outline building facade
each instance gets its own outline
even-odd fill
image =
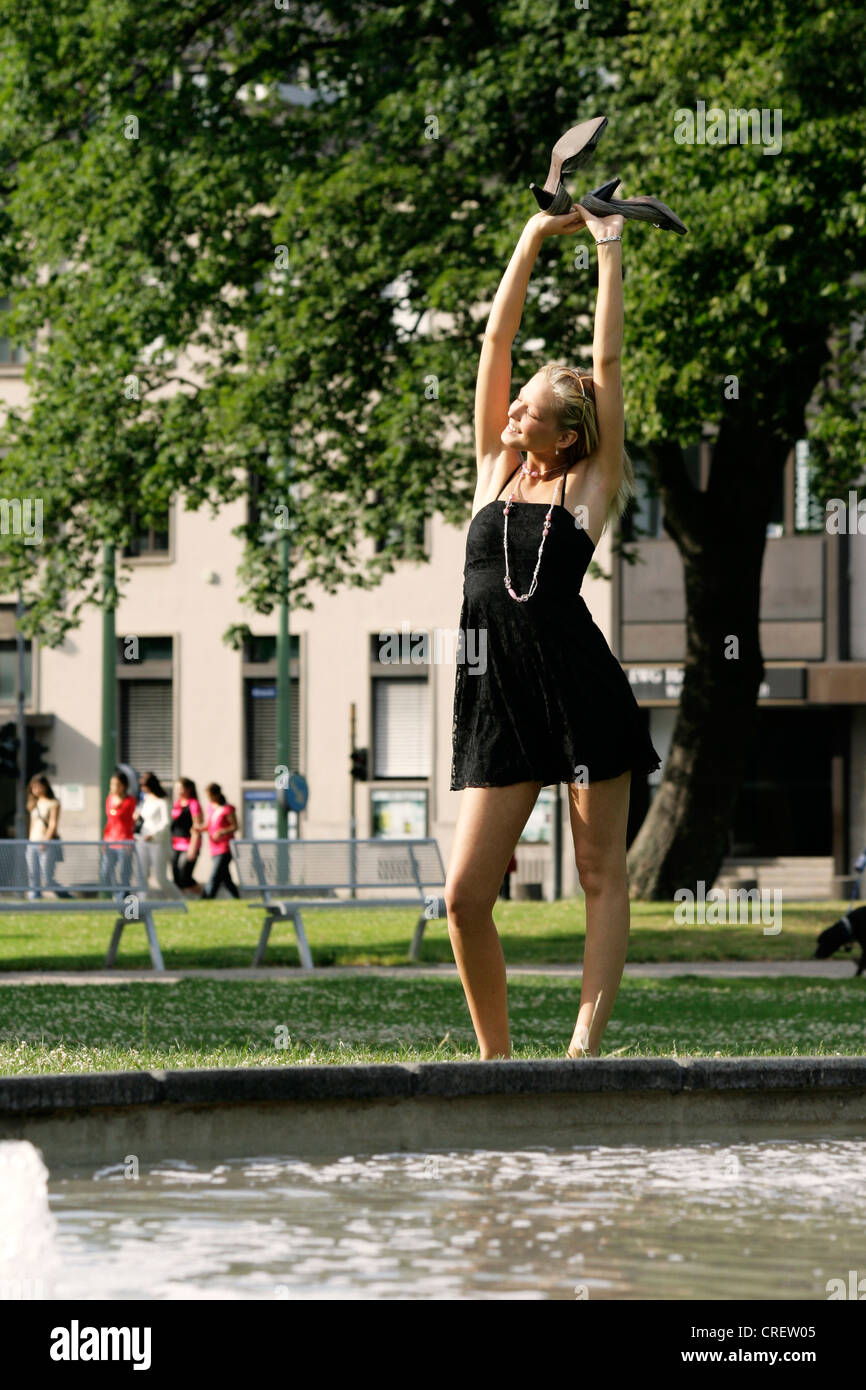
[[[449,791],[453,702],[466,530],[434,516],[425,521],[426,562],[404,562],[374,590],[310,591],[315,608],[291,615],[292,770],[302,772],[310,789],[306,808],[290,818],[291,833],[308,839],[359,836],[433,835],[447,864],[461,793]],[[793,449],[767,543],[762,592],[761,637],[768,674],[760,695],[759,726],[729,842],[730,874],[771,865],[806,896],[844,893],[851,863],[866,840],[866,533],[831,534],[808,498],[808,462],[801,446]],[[275,834],[276,618],[261,619],[243,606],[236,579],[242,544],[231,532],[244,521],[244,503],[225,505],[217,516],[187,511],[176,499],[163,531],[143,533],[121,562],[128,576],[117,611],[116,687],[120,761],[170,782],[177,774],[219,783],[238,810],[242,833],[262,837]],[[594,558],[610,579],[587,576],[582,591],[592,614],[628,674],[659,753],[665,758],[671,742],[685,651],[684,596],[679,556],[663,530],[658,507],[645,487],[636,514],[642,532],[635,566],[621,562],[605,533]],[[62,832],[68,839],[100,836],[104,820],[98,783],[101,700],[101,616],[91,609],[61,648],[28,651],[27,720],[48,751],[49,773],[62,802]],[[565,793],[544,789],[519,844],[519,881],[542,884],[545,897],[553,892],[552,820],[562,817],[562,893],[578,892]],[[15,596],[0,596],[0,723],[15,717]],[[23,400],[22,365],[0,344],[0,403]],[[635,833],[661,778],[660,771],[633,785],[630,834]],[[15,786],[0,779],[0,814],[6,835],[11,833]],[[239,650],[223,641],[229,627],[247,623],[253,635]],[[350,777],[352,747],[367,750],[367,781]],[[699,482],[709,459],[699,447],[690,456]],[[461,659],[480,659],[467,646]]]

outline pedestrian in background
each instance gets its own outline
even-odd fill
[[[118,769],[112,774],[105,805],[106,821],[103,836],[106,846],[104,865],[104,875],[107,883],[112,886],[129,886],[130,881],[132,845],[136,812],[136,802],[129,792],[129,782],[126,774]]]
[[[180,891],[201,895],[202,888],[194,879],[193,873],[201,845],[201,834],[206,824],[194,781],[187,777],[180,777],[175,781],[174,792],[175,798],[171,813],[172,847],[172,864],[174,881]]]
[[[70,898],[70,894],[58,886],[55,877],[55,865],[63,858],[63,849],[59,834],[60,803],[56,797],[47,778],[43,775],[37,775],[30,779],[27,790],[26,808],[29,814],[29,841],[26,852],[29,888],[28,899],[40,899],[42,884],[54,891],[58,898]]]
[[[225,886],[234,898],[240,898],[239,890],[231,875],[230,868],[231,857],[230,842],[238,828],[235,813],[235,808],[227,802],[219,784],[211,783],[205,789],[209,804],[207,818],[207,830],[211,860],[211,872],[209,881],[201,895],[203,899],[213,899],[221,886]]]
[[[147,889],[151,872],[155,880],[158,894],[162,897],[180,896],[180,890],[168,884],[167,873],[170,830],[170,818],[167,795],[158,777],[151,770],[142,775],[140,785],[143,796],[139,809],[140,822],[139,845],[144,883]]]

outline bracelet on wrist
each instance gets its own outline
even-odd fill
[[[622,240],[621,235],[608,236],[610,237],[601,238],[596,240],[596,245],[603,244],[607,242],[620,241]]]

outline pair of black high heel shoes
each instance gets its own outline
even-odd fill
[[[580,124],[567,131],[553,147],[549,174],[542,189],[532,182],[530,187],[542,212],[552,216],[570,212],[574,202],[562,183],[562,176],[582,167],[588,162],[607,124],[607,117],[598,117]],[[646,221],[661,229],[684,235],[687,229],[673,211],[657,198],[648,196],[612,200],[611,196],[620,182],[616,177],[577,200],[579,205],[595,216],[602,217],[618,214],[625,218]]]

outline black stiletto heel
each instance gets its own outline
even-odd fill
[[[539,188],[534,182],[529,185],[541,210],[549,215],[557,215],[570,211],[574,202],[562,183],[562,176],[583,167],[589,160],[607,124],[607,117],[602,116],[579,124],[566,132],[553,147],[549,172],[543,188]]]
[[[580,205],[595,216],[604,217],[618,214],[627,219],[646,221],[663,230],[670,230],[685,236],[687,228],[674,212],[658,198],[644,195],[628,199],[611,199],[610,194],[621,180],[617,179],[583,196],[579,201]]]
[[[605,203],[609,202],[613,193],[621,181],[618,177],[591,191],[591,193],[585,196]],[[580,206],[588,206],[583,198],[579,200]],[[587,207],[588,212],[593,210]]]

